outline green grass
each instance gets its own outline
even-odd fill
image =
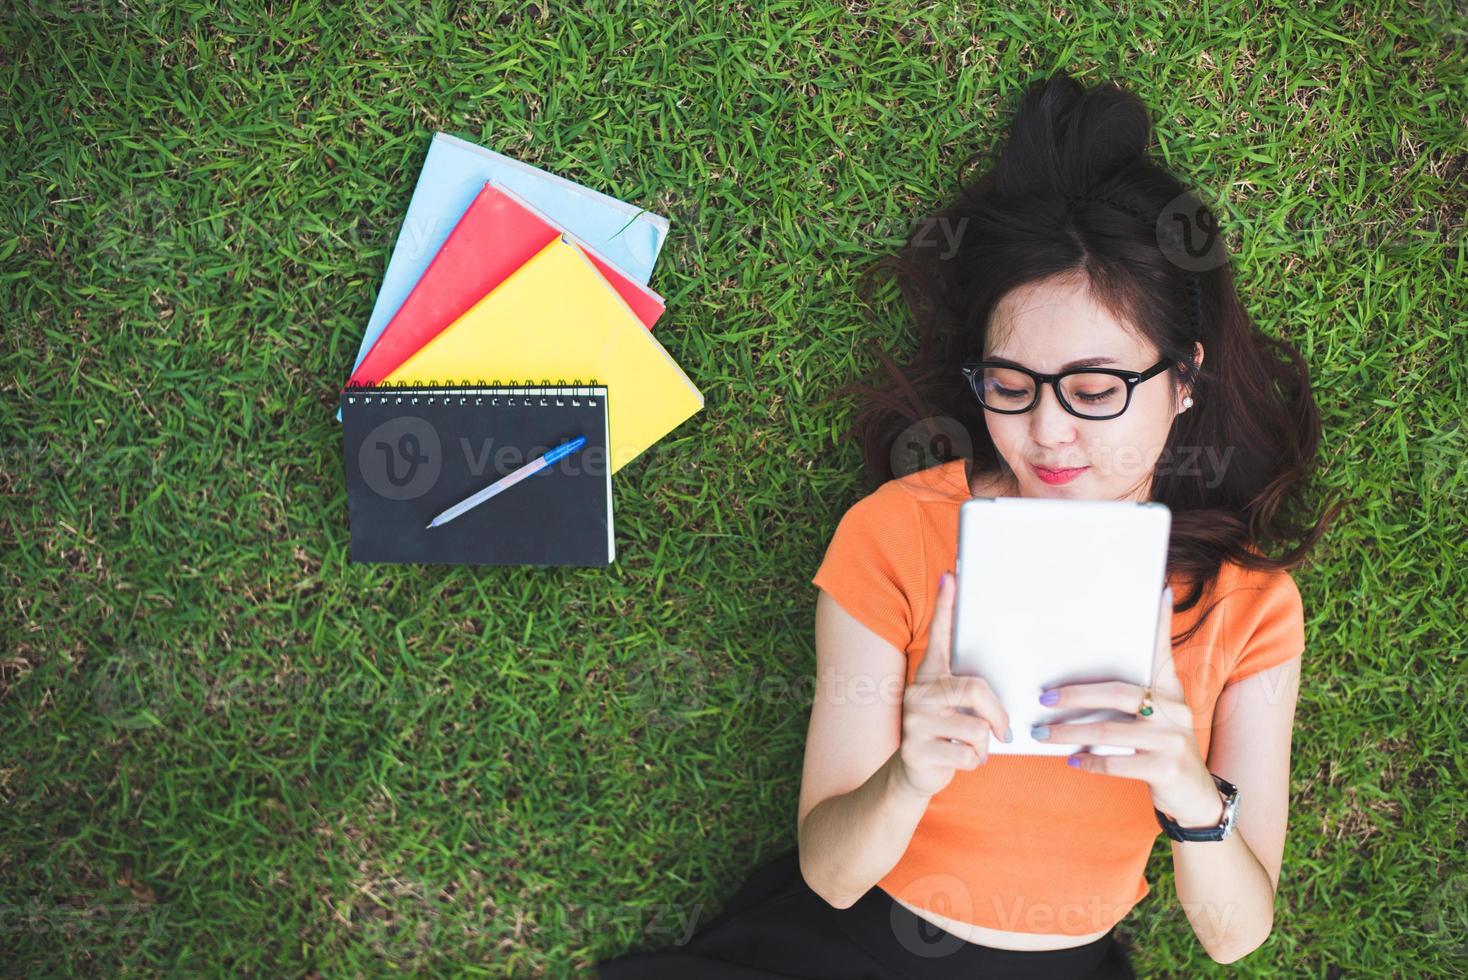
[[[1225,971],[1207,958],[1177,905],[1163,839],[1149,868],[1154,894],[1123,923],[1141,975],[1445,976],[1468,969],[1464,743],[1464,159],[1460,4],[1130,4],[1111,14],[819,3],[526,6],[16,0],[0,15],[3,337],[0,697],[0,968],[21,975],[220,972],[272,976],[413,972],[565,977],[624,949],[668,946],[715,913],[750,868],[792,842],[813,654],[811,577],[839,514],[864,490],[856,447],[841,438],[852,406],[815,403],[912,336],[890,307],[870,315],[854,294],[858,273],[950,194],[959,160],[993,143],[1028,78],[1058,68],[1131,86],[1155,109],[1162,155],[1227,217],[1246,308],[1308,356],[1326,425],[1323,484],[1353,502],[1299,582],[1309,635],[1293,762],[1293,805],[1275,931],[1265,946]],[[706,409],[617,475],[617,562],[607,571],[351,565],[336,406],[429,139],[436,128],[479,142],[668,215],[673,231],[651,282],[670,302],[656,335],[707,395]]]

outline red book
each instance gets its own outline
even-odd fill
[[[349,384],[374,383],[387,376],[424,345],[461,316],[564,231],[539,212],[504,188],[487,181],[399,308],[355,370]],[[591,262],[649,330],[666,307],[660,295],[634,280],[575,238]]]

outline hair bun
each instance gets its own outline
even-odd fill
[[[1087,89],[1067,74],[1059,73],[1033,82],[1024,95],[995,168],[995,191],[1004,196],[1026,197],[1101,192],[1115,176],[1146,157],[1152,138],[1152,124],[1147,108],[1140,98],[1108,81]]]

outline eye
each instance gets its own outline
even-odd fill
[[[1119,393],[1119,388],[1113,387],[1103,392],[1097,393],[1092,393],[1082,392],[1077,395],[1083,401],[1090,403],[1098,403],[1110,399]]]

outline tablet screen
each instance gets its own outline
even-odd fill
[[[1035,740],[1028,735],[1032,725],[1135,717],[1108,709],[1058,709],[1037,703],[1042,690],[1059,685],[1118,679],[1146,686],[1150,681],[1170,528],[1170,511],[1163,503],[1011,497],[975,497],[961,505],[952,658],[952,673],[983,676],[1008,711],[1015,740],[1007,744],[991,736],[990,753],[1068,755],[1083,746]],[[1133,754],[1130,747],[1091,746],[1086,749],[1099,754]]]

